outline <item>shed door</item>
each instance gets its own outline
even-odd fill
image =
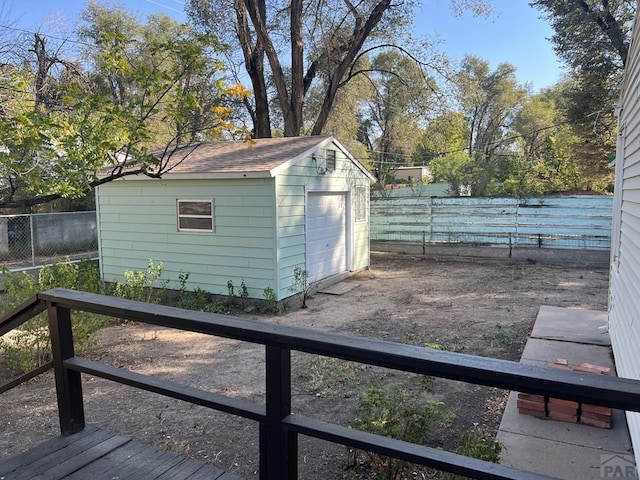
[[[346,194],[334,192],[309,192],[307,199],[306,224],[306,243],[307,253],[306,257],[308,277],[309,282],[317,281],[347,270],[347,255],[346,246],[347,242],[346,215]]]

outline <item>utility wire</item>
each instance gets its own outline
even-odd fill
[[[487,146],[493,146],[512,141],[521,138],[526,138],[534,134],[551,129],[570,124],[579,124],[595,115],[597,119],[603,110],[599,110],[588,114],[578,119],[572,120],[566,120],[561,122],[536,129],[525,133],[513,135],[487,144]],[[458,149],[441,152],[427,153],[419,155],[419,157],[424,157],[437,158],[449,154],[463,152],[470,150],[466,147]],[[416,158],[417,155],[398,152],[387,152],[375,150],[368,150],[369,153],[386,156],[410,158]],[[390,160],[385,160],[385,163],[389,164],[406,165],[405,162]],[[496,156],[517,156],[517,154],[513,154],[497,153]],[[479,150],[472,150],[472,152],[479,153],[483,152]]]
[[[50,34],[47,34],[26,29],[22,28],[15,27],[3,24],[0,24],[0,28],[4,28],[4,29],[31,35],[39,35],[46,38],[75,44],[85,46],[91,48],[95,48],[96,46],[76,39],[66,38]]]

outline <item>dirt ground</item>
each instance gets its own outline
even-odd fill
[[[414,256],[374,254],[371,268],[344,281],[356,287],[342,295],[315,294],[308,302],[309,307],[272,316],[248,314],[243,315],[278,324],[300,326],[415,345],[429,345],[463,353],[518,360],[541,305],[606,310],[608,281],[607,269],[528,264],[438,262]],[[83,384],[87,421],[162,449],[175,451],[251,478],[258,478],[258,426],[252,422],[84,375]],[[100,331],[101,344],[91,352],[89,358],[196,387],[262,403],[264,393],[263,350],[256,346],[194,334],[120,322]],[[360,395],[370,381],[395,383],[409,390],[421,383],[413,376],[299,354],[293,354],[294,412],[307,414],[320,419],[348,425],[356,419]],[[11,456],[58,433],[53,377],[50,372],[0,396],[0,457]],[[432,445],[453,451],[461,434],[475,429],[492,436],[496,432],[506,400],[505,391],[437,379],[429,386],[432,398],[442,401],[452,416],[451,423],[432,436]],[[311,480],[370,478],[365,462],[352,466],[346,448],[302,437],[300,441],[300,478]],[[0,357],[0,385],[11,378]]]

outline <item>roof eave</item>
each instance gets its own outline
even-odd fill
[[[179,180],[232,179],[259,178],[271,178],[270,171],[243,171],[241,172],[214,172],[200,173],[196,172],[182,173],[166,173],[161,176],[161,178],[147,176],[143,174],[138,174],[122,177],[115,180],[124,180],[128,179],[143,180]]]

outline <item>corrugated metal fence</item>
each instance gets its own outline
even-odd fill
[[[598,250],[608,250],[610,246],[612,217],[612,197],[591,195],[558,197],[536,197],[524,199],[506,198],[482,198],[460,197],[444,198],[415,196],[410,190],[404,193],[395,190],[392,198],[371,198],[371,241],[379,244],[385,242],[402,244],[421,245],[424,253],[428,253],[429,246],[448,245],[463,245],[475,247],[506,247],[510,250],[520,248]]]

